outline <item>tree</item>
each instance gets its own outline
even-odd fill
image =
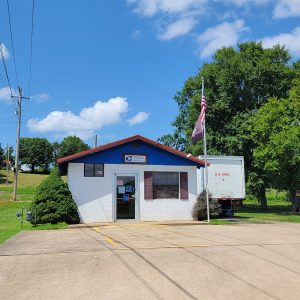
[[[51,172],[49,176],[37,187],[36,195],[32,206],[36,213],[36,221],[38,224],[49,223],[55,224],[59,222],[66,222],[69,224],[76,224],[80,221],[76,204],[72,198],[72,196],[67,184],[61,179],[60,174],[58,168],[54,168]],[[33,218],[32,222],[35,222],[35,218]]]
[[[207,142],[209,154],[228,155],[243,155],[245,159],[246,175],[252,174],[258,184],[254,190],[261,201],[261,207],[266,208],[265,190],[268,185],[264,172],[260,169],[253,165],[253,154],[254,142],[250,133],[250,117],[271,97],[286,98],[291,87],[292,80],[295,76],[295,70],[288,64],[291,58],[287,50],[283,47],[277,46],[265,50],[260,43],[252,42],[238,44],[237,50],[231,47],[217,50],[211,63],[204,64],[195,76],[188,78],[181,91],[174,96],[179,108],[179,113],[172,125],[174,125],[173,140],[167,136],[167,141],[171,141],[176,148],[197,155],[204,153],[201,140],[194,146],[191,141],[192,131],[200,112],[201,90],[201,78],[205,77],[205,92],[208,103],[208,109],[206,117],[207,127]],[[164,141],[165,135],[161,139]]]
[[[6,146],[6,148],[2,148],[0,143],[0,167],[5,166],[6,168],[7,162],[7,153],[8,155],[7,150],[8,150]],[[11,146],[9,146],[9,157],[8,159],[10,163],[10,165],[12,165],[14,161],[13,152],[13,147]]]
[[[255,166],[259,166],[263,168],[269,181],[275,188],[289,191],[290,199],[294,204],[296,196],[296,189],[300,187],[300,79],[294,80],[294,87],[291,89],[289,98],[285,99],[280,99],[272,98],[258,110],[251,120],[252,126],[252,135],[255,142],[255,146],[253,154],[254,158]]]
[[[3,150],[0,143],[0,165],[2,166],[4,163],[5,157],[5,153],[4,148]]]
[[[89,149],[89,146],[82,141],[79,137],[75,136],[68,136],[63,139],[61,143],[54,142],[54,146],[56,159],[59,158],[74,154]]]
[[[31,168],[31,172],[34,172],[36,167],[41,167],[48,171],[49,163],[53,162],[53,147],[51,143],[47,139],[43,138],[20,138],[20,150],[19,155],[21,163],[29,165]]]
[[[202,191],[197,197],[196,201],[193,206],[192,211],[191,213],[194,220],[202,220],[206,218],[207,218],[207,196],[206,191]],[[218,214],[220,211],[220,204],[219,204],[217,199],[213,199],[211,198],[211,194],[209,194],[209,210],[211,215],[214,214]]]
[[[163,137],[158,138],[157,142],[158,142],[173,148],[177,148],[176,141],[176,137],[175,139],[174,135],[170,134],[166,134],[166,135],[161,136]]]
[[[60,153],[59,154],[60,148],[60,143],[56,141],[52,143],[53,151],[53,158],[55,163],[56,161],[59,157]]]

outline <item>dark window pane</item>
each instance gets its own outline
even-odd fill
[[[104,165],[102,164],[95,164],[95,176],[98,177],[103,177],[104,175]]]
[[[85,164],[84,167],[84,176],[87,177],[93,177],[94,175],[94,164]]]
[[[178,172],[153,172],[153,197],[154,199],[163,198],[167,199],[168,198],[173,198],[178,199],[179,197],[179,179]]]

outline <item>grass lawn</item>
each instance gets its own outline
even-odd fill
[[[17,194],[17,202],[10,201],[12,200],[13,186],[13,173],[11,170],[9,173],[9,182],[6,186],[6,170],[0,170],[0,244],[12,236],[21,231],[20,218],[16,217],[16,212],[21,210],[23,208],[30,208],[33,199],[36,191],[36,187],[49,175],[39,174],[19,173],[18,180],[19,184]],[[24,217],[24,222],[21,230],[36,230],[51,229],[67,228],[67,223],[51,224],[44,224],[33,227],[29,222],[25,220],[25,214]],[[24,214],[26,213],[24,210]]]
[[[49,175],[45,174],[38,174],[24,173],[20,172],[18,175],[18,184],[17,197],[17,201],[32,201],[34,198],[36,187]],[[6,185],[6,170],[0,170],[0,201],[8,201],[12,200],[13,188],[13,172],[9,170],[8,183]],[[62,176],[62,178],[66,183],[66,176]]]
[[[261,211],[259,204],[255,198],[248,197],[244,202],[243,207],[236,209],[234,217],[235,223],[227,219],[212,218],[211,224],[234,224],[238,222],[256,223],[265,224],[263,223],[282,222],[291,222],[300,223],[300,215],[291,215],[290,213],[292,210],[291,203],[286,200],[286,194],[283,192],[277,192],[273,190],[269,190],[267,193],[268,205],[268,211]]]
[[[49,175],[43,174],[34,174],[24,173],[20,172],[18,178],[17,201],[32,201],[35,195],[36,187]],[[13,186],[13,172],[9,170],[8,183],[6,185],[6,170],[0,170],[0,201],[8,201],[12,200]]]
[[[35,187],[39,185],[48,175],[46,174],[34,174],[19,172],[18,175],[18,183],[19,187]],[[0,170],[0,186],[6,186],[6,174],[7,176],[6,170]],[[13,175],[14,177],[13,171],[9,170],[8,181],[8,186],[12,186],[13,182]]]
[[[260,211],[258,205],[252,204],[246,204],[235,213],[235,217],[242,219],[246,221],[250,221],[254,222],[255,220],[259,221],[272,222],[276,221],[283,222],[293,222],[300,223],[300,215],[290,215],[291,210],[291,206],[286,204],[281,205],[273,204],[271,201],[269,204],[269,209],[266,211]]]
[[[22,208],[30,208],[32,202],[24,202],[0,201],[0,244],[9,238],[17,233],[22,230],[37,230],[52,229],[67,228],[67,223],[49,224],[45,224],[37,225],[36,227],[32,226],[30,222],[26,221],[25,218],[26,211],[24,211],[24,221],[21,229],[20,218],[16,217],[16,212],[21,212]]]

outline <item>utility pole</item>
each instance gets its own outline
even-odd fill
[[[97,133],[94,138],[94,148],[98,147],[97,146]]]
[[[19,153],[20,137],[21,119],[22,105],[22,101],[23,99],[27,99],[29,100],[31,98],[25,97],[23,96],[21,87],[18,87],[18,91],[19,95],[17,96],[12,96],[12,98],[16,98],[18,99],[17,102],[18,106],[17,110],[18,122],[17,130],[16,147],[15,167],[14,168],[14,182],[13,197],[13,201],[16,201],[17,190],[18,184],[18,177],[19,157]]]
[[[6,181],[6,185],[8,185],[9,170],[10,161],[9,158],[10,154],[9,151],[9,147],[7,143],[7,155],[6,166],[7,172]]]

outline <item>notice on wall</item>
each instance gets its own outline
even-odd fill
[[[123,194],[123,202],[128,202],[129,200],[129,195],[127,194]]]
[[[117,188],[118,192],[118,194],[125,194],[125,187],[123,184],[122,186],[118,186]]]
[[[125,185],[125,192],[128,193],[133,193],[134,191],[134,190],[133,186],[129,185]]]
[[[137,155],[125,154],[124,157],[124,162],[127,163],[146,163],[147,161],[147,156],[145,155]]]

